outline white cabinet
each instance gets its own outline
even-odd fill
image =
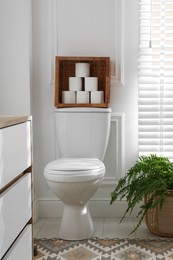
[[[15,259],[32,260],[32,194],[31,149],[31,117],[0,117],[0,259],[17,260]]]
[[[30,138],[31,134],[30,122],[25,122],[27,123],[23,123],[9,127],[4,128],[0,130],[0,189],[1,189],[21,173],[31,165],[31,142]]]
[[[30,224],[28,224],[17,239],[13,245],[4,257],[3,260],[25,260],[32,259],[32,225]]]

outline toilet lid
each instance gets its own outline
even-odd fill
[[[57,160],[56,160],[48,164],[46,168],[57,171],[66,171],[64,172],[73,171],[87,171],[92,170],[99,169],[104,167],[104,165],[100,160],[93,158],[62,158]]]
[[[99,160],[94,158],[61,158],[50,163],[46,166],[44,170],[44,174],[47,179],[51,181],[74,182],[90,181],[93,180],[98,179],[103,177],[105,173],[105,167],[103,163]]]

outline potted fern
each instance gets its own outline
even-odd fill
[[[132,233],[138,228],[145,217],[146,223],[150,231],[154,234],[164,236],[173,237],[173,163],[166,157],[162,157],[152,154],[148,156],[143,156],[139,157],[133,167],[131,167],[125,177],[121,178],[118,183],[114,190],[111,194],[111,200],[110,205],[118,199],[123,200],[121,199],[126,198],[128,206],[121,220],[122,221],[128,212],[132,212],[135,206],[140,202],[142,202],[137,216],[138,222],[136,226],[131,233]]]

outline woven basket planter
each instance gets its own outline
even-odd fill
[[[151,233],[152,233],[159,236],[169,237],[173,237],[173,190],[171,190],[169,195],[166,196],[161,210],[159,206],[158,206],[153,209],[149,209],[146,214],[145,217],[146,224]],[[145,198],[145,201],[147,201],[147,198]]]

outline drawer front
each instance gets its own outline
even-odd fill
[[[31,225],[27,225],[13,245],[3,259],[4,260],[20,260],[18,259],[27,260],[32,260],[32,227]]]
[[[0,195],[0,259],[5,253],[27,223],[31,217],[31,173],[27,173],[10,187],[2,193]]]
[[[1,129],[0,130],[0,189],[1,189],[18,175],[31,165],[31,132],[30,121],[27,121],[27,122],[12,126]]]

